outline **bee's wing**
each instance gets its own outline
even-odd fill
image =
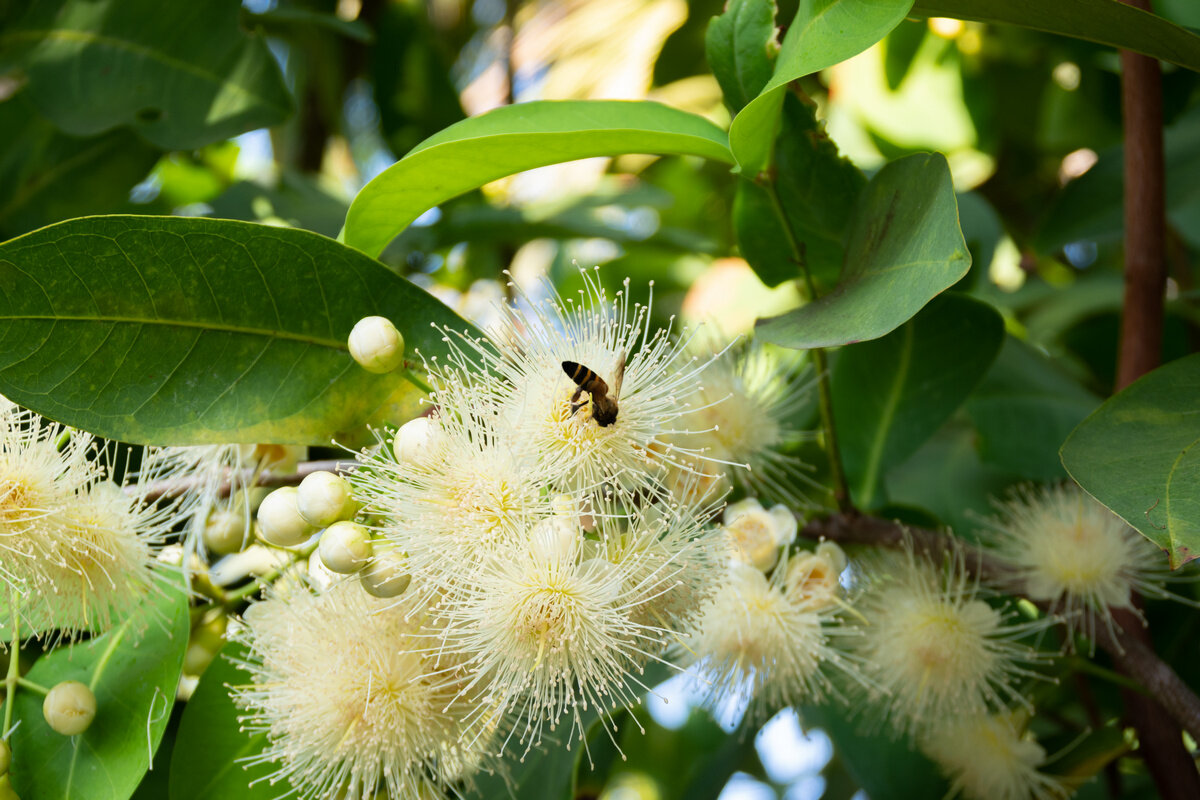
[[[612,396],[614,400],[619,399],[621,389],[625,372],[627,360],[627,353],[623,353],[618,360],[614,373],[613,382]]]

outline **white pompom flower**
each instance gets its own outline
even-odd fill
[[[868,692],[867,705],[882,711],[896,732],[919,731],[950,716],[978,714],[1022,700],[1016,683],[1039,675],[1028,667],[1043,661],[1036,650],[1018,640],[1045,627],[1045,621],[1018,622],[1011,611],[995,608],[984,600],[979,584],[968,575],[961,557],[950,557],[940,569],[906,548],[903,552],[886,554],[863,563],[866,590],[855,602],[863,620],[855,645],[866,675],[881,691]]]
[[[1132,601],[1134,592],[1158,598],[1173,597],[1164,589],[1164,583],[1173,579],[1162,552],[1149,541],[1074,484],[1038,488],[1026,487],[999,505],[1002,516],[989,522],[991,544],[996,553],[1013,566],[1022,590],[1030,599],[1049,603],[1071,631],[1077,631],[1094,641],[1096,619],[1113,631],[1112,609],[1119,608],[1141,615]]]
[[[691,517],[632,518],[598,514],[595,531],[586,538],[576,517],[549,516],[530,524],[525,535],[490,556],[460,591],[446,598],[439,611],[448,623],[438,648],[461,658],[473,673],[483,700],[476,713],[482,722],[502,714],[509,722],[509,736],[527,751],[541,741],[544,729],[568,725],[567,745],[584,735],[583,711],[595,708],[606,719],[618,707],[631,708],[647,688],[640,675],[650,661],[662,661],[667,648],[682,637],[686,615],[703,597],[703,585],[721,566],[721,559],[705,552],[720,544],[716,534]]]
[[[296,586],[251,606],[245,614],[246,639],[251,651],[243,665],[252,675],[252,684],[235,688],[235,697],[248,714],[242,719],[250,731],[266,733],[268,745],[251,763],[272,763],[277,767],[270,780],[286,780],[303,800],[334,798],[371,800],[381,788],[391,797],[440,797],[480,768],[492,769],[493,760],[485,753],[486,738],[477,738],[475,748],[465,743],[463,720],[473,698],[462,692],[464,674],[420,651],[428,648],[421,628],[429,622],[414,607],[397,607],[397,601],[374,599],[352,582],[342,582],[317,595]]]
[[[1042,772],[1037,768],[1046,762],[1046,751],[1024,728],[1024,713],[1005,712],[996,714],[965,715],[945,718],[932,727],[919,741],[920,748],[952,782],[951,793],[959,793],[968,800],[1060,800],[1073,794],[1060,778]]]
[[[455,335],[448,338],[456,352],[453,360],[466,371],[489,371],[489,379],[474,379],[468,390],[434,398],[437,403],[462,415],[486,401],[531,460],[552,471],[551,482],[559,491],[582,492],[606,484],[631,492],[662,487],[664,468],[672,465],[691,470],[690,463],[703,454],[672,442],[670,438],[687,430],[683,420],[689,409],[687,400],[696,390],[704,362],[686,353],[686,341],[677,340],[670,329],[652,329],[649,307],[629,302],[629,283],[611,299],[595,278],[583,272],[585,287],[577,301],[556,296],[542,302],[520,293],[520,306],[505,308],[505,323],[491,342]],[[445,369],[434,363],[432,372]]]
[[[788,705],[816,702],[837,692],[832,677],[859,683],[864,680],[853,659],[839,642],[845,633],[837,611],[846,605],[838,589],[822,602],[797,602],[784,583],[789,563],[782,562],[770,579],[753,565],[735,561],[730,565],[727,582],[700,608],[687,649],[688,660],[700,683],[707,686],[707,703],[718,706],[731,701],[748,704],[747,717],[751,722],[761,722]]]

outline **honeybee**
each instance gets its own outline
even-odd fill
[[[598,374],[588,367],[571,361],[562,361],[562,369],[578,387],[570,399],[572,416],[585,404],[578,402],[582,392],[587,391],[591,396],[592,417],[600,427],[607,427],[616,421],[619,410],[617,400],[623,379],[627,356],[623,354],[617,362],[611,397],[609,395],[609,386]]]

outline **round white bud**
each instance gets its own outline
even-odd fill
[[[321,560],[328,569],[338,574],[352,574],[365,566],[372,557],[372,546],[369,533],[363,525],[348,521],[339,521],[328,527],[322,534],[318,549]]]
[[[785,505],[779,504],[772,507],[768,512],[775,523],[774,531],[776,544],[780,546],[786,546],[791,544],[795,541],[798,530],[798,523],[794,514]]]
[[[85,685],[76,681],[66,681],[58,684],[49,691],[43,702],[43,714],[46,721],[53,730],[65,736],[72,736],[80,734],[87,730],[96,715],[96,699],[92,691]]]
[[[243,514],[231,509],[220,509],[213,512],[210,516],[203,532],[203,541],[206,548],[211,552],[222,555],[239,552],[246,543],[246,526],[247,520]]]
[[[417,461],[428,455],[435,442],[439,427],[438,421],[431,417],[418,417],[402,425],[397,431],[394,438],[393,448],[396,459],[402,463]]]
[[[348,343],[350,354],[363,368],[371,372],[380,374],[390,372],[401,365],[404,355],[404,341],[402,336],[389,319],[379,316],[369,316],[358,321],[350,333]]]
[[[4,775],[8,772],[11,761],[11,749],[6,740],[0,739],[0,775]]]
[[[326,471],[317,471],[305,476],[297,490],[297,508],[301,516],[310,524],[318,528],[328,526],[340,519],[346,510],[350,500],[350,487],[346,480],[339,475]]]
[[[402,594],[408,587],[411,580],[404,557],[393,550],[386,550],[376,554],[360,572],[360,581],[365,591],[377,598],[390,598]]]
[[[269,544],[281,547],[289,547],[301,544],[311,536],[313,529],[300,513],[297,504],[298,491],[296,487],[284,487],[274,491],[263,500],[257,512],[260,538]]]
[[[760,508],[745,510],[723,526],[734,547],[734,556],[737,561],[754,566],[763,572],[769,572],[775,565],[779,557],[780,549],[776,542],[776,523],[770,514]],[[727,511],[726,520],[730,519]]]

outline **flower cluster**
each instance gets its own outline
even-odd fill
[[[4,401],[0,413],[0,627],[10,638],[15,619],[17,639],[35,635],[71,639],[82,633],[101,633],[137,609],[151,592],[158,591],[154,572],[161,567],[153,558],[177,520],[190,512],[196,496],[186,492],[169,499],[159,499],[152,488],[157,479],[172,470],[161,450],[150,448],[144,452],[138,478],[121,486],[109,479],[98,458],[96,439],[89,434],[64,428]]]
[[[431,409],[364,454],[349,479],[354,502],[319,520],[305,511],[304,488],[270,495],[258,514],[261,535],[280,546],[301,547],[312,533],[321,531],[316,554],[332,572],[357,575],[367,594],[343,579],[323,589],[283,590],[245,615],[254,683],[239,695],[249,717],[274,743],[266,755],[303,797],[369,797],[381,781],[397,796],[422,796],[424,789],[449,790],[506,751],[522,756],[556,730],[567,746],[582,739],[589,717],[632,707],[647,689],[644,671],[721,634],[703,623],[720,597],[740,593],[737,569],[765,523],[769,527],[773,592],[793,610],[753,667],[774,706],[822,689],[821,664],[836,657],[823,635],[845,558],[799,577],[782,555],[797,535],[792,512],[745,502],[726,511],[725,526],[718,525],[724,491],[713,491],[712,474],[734,470],[734,460],[782,464],[783,455],[767,456],[790,441],[783,434],[762,436],[750,451],[719,449],[703,438],[722,399],[706,396],[705,381],[729,354],[693,355],[688,334],[652,326],[650,308],[629,302],[628,285],[612,297],[587,273],[579,298],[538,300],[523,293],[488,340],[446,330],[449,354],[427,362]],[[372,592],[371,572],[386,559],[403,579],[388,591]],[[365,541],[338,528],[349,524],[370,532]],[[444,719],[419,722],[437,704]],[[411,697],[389,691],[400,683],[413,688]],[[386,728],[368,724],[377,714],[392,721]]]

